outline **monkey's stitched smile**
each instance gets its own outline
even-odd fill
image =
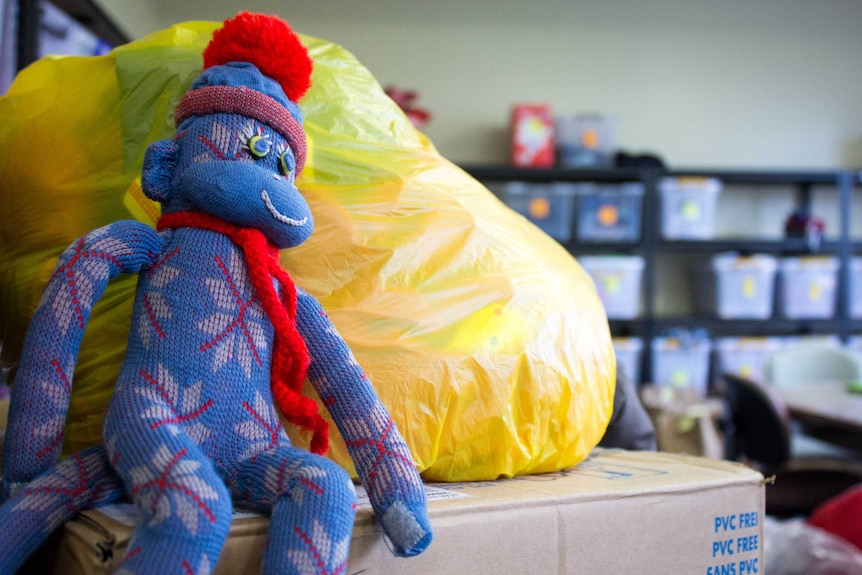
[[[281,214],[272,203],[265,189],[259,195],[264,202],[267,209],[274,218],[279,221],[288,225],[300,227],[306,224],[308,219],[307,217],[297,220]]]

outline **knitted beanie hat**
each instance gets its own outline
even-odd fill
[[[223,27],[216,31],[204,52],[204,71],[195,79],[175,109],[175,122],[177,126],[190,117],[206,116],[215,113],[237,113],[255,119],[274,129],[287,139],[295,155],[297,175],[301,171],[306,159],[306,139],[302,125],[303,117],[297,102],[311,85],[312,60],[297,36],[287,23],[276,17],[242,12],[224,22]]]

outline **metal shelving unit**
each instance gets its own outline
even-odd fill
[[[850,260],[855,250],[862,252],[862,240],[853,241],[850,232],[850,211],[853,189],[862,182],[862,172],[846,170],[824,171],[736,170],[688,169],[683,170],[625,169],[520,168],[491,165],[465,165],[461,168],[480,181],[489,183],[510,181],[539,182],[609,183],[640,182],[644,187],[641,234],[639,241],[604,243],[571,241],[563,244],[574,256],[592,253],[627,253],[639,255],[644,258],[642,315],[635,320],[610,320],[613,335],[643,337],[645,350],[649,350],[651,341],[659,335],[673,328],[704,328],[712,337],[817,334],[835,334],[844,339],[856,330],[862,330],[862,320],[853,320],[849,315]],[[738,251],[742,253],[803,254],[831,255],[837,257],[841,263],[838,287],[838,300],[835,318],[826,320],[790,320],[776,315],[766,320],[723,320],[704,315],[658,316],[655,309],[657,290],[656,260],[659,255],[676,253],[701,254],[705,257],[725,251]],[[790,186],[795,192],[794,204],[800,210],[810,212],[813,187],[834,189],[839,207],[839,228],[837,236],[821,241],[814,252],[803,238],[771,239],[745,238],[721,238],[711,241],[669,240],[661,237],[661,216],[659,206],[658,181],[665,176],[677,177],[688,176],[720,179],[725,187],[736,186],[758,187]],[[642,371],[644,381],[649,381],[652,369],[650,353],[644,353]]]

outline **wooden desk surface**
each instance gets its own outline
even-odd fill
[[[849,392],[845,382],[829,382],[791,386],[775,386],[777,390],[785,402],[792,417],[841,427],[848,431],[862,435],[862,394]]]

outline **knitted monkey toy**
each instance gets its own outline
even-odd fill
[[[145,516],[120,563],[121,573],[210,573],[229,531],[233,502],[261,510],[271,516],[263,573],[340,573],[346,565],[355,512],[355,492],[346,471],[321,455],[328,447],[327,428],[313,401],[299,394],[306,375],[342,433],[377,517],[396,554],[408,557],[422,552],[432,540],[423,488],[407,447],[357,362],[317,301],[296,286],[278,264],[278,250],[302,244],[312,232],[312,215],[294,181],[305,162],[306,144],[298,101],[309,87],[312,61],[292,30],[280,19],[243,12],[224,23],[204,52],[204,69],[175,109],[176,136],[150,145],[144,161],[142,188],[163,206],[158,232],[138,222],[120,221],[82,236],[63,253],[31,323],[13,390],[4,458],[0,515],[0,574],[13,573],[53,530],[80,510],[129,496]],[[92,307],[112,277],[121,273],[139,273],[127,353],[105,419],[103,444],[58,461],[77,354]],[[281,424],[276,405],[287,420],[312,432],[311,452],[292,446]]]

